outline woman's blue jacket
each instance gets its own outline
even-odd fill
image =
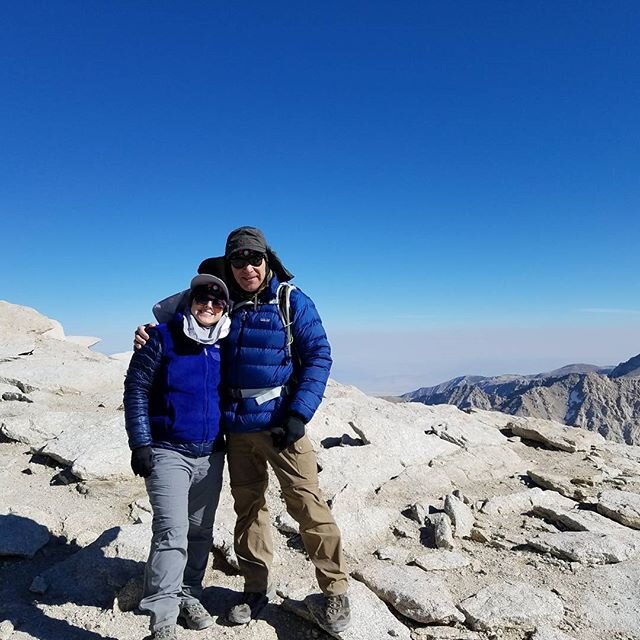
[[[218,344],[204,346],[185,336],[182,327],[182,314],[177,314],[171,322],[157,325],[149,331],[149,339],[144,346],[133,354],[125,380],[124,402],[125,422],[131,449],[149,445],[174,450],[192,457],[204,456],[225,446],[220,425],[220,349]]]

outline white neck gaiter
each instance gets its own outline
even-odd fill
[[[201,344],[210,345],[215,343],[228,335],[230,327],[230,318],[226,312],[216,324],[211,327],[204,327],[198,323],[189,310],[186,310],[183,319],[183,331],[187,337]]]

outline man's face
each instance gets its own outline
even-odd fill
[[[234,278],[241,289],[249,293],[256,292],[262,284],[266,276],[267,265],[264,256],[259,254],[253,254],[249,256],[233,256],[230,260],[231,268]]]

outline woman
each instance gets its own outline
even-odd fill
[[[125,382],[124,402],[126,427],[132,452],[131,464],[134,474],[144,477],[153,512],[151,549],[145,572],[143,597],[139,608],[151,614],[152,637],[158,640],[176,640],[176,622],[180,616],[191,629],[205,629],[214,621],[201,603],[202,583],[212,539],[213,524],[221,487],[224,462],[224,441],[220,425],[219,395],[220,373],[219,341],[228,334],[230,322],[228,316],[229,295],[225,283],[214,275],[202,274],[192,279],[186,308],[178,311],[170,321],[151,328],[149,342],[133,354]]]

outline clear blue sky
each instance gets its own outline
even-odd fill
[[[367,351],[381,354],[368,368],[370,375],[396,375],[385,364],[394,342],[447,330],[586,328],[597,336],[585,342],[583,361],[596,356],[588,347],[616,332],[630,336],[628,349],[619,344],[599,356],[612,361],[638,352],[640,316],[638,265],[640,216],[640,3],[635,1],[459,2],[263,2],[39,1],[4,2],[0,30],[0,139],[1,299],[33,307],[61,321],[68,333],[102,336],[106,352],[127,350],[133,326],[150,318],[149,307],[158,298],[184,287],[202,258],[221,253],[227,232],[243,223],[261,226],[304,290],[313,296],[335,341],[336,377],[381,390],[353,373],[359,355],[339,346],[370,335]],[[526,353],[508,361],[451,359],[449,369],[429,369],[427,352],[415,386],[439,381],[433,378],[450,373],[496,373],[495,367],[527,368]],[[570,355],[556,352],[557,365]]]

